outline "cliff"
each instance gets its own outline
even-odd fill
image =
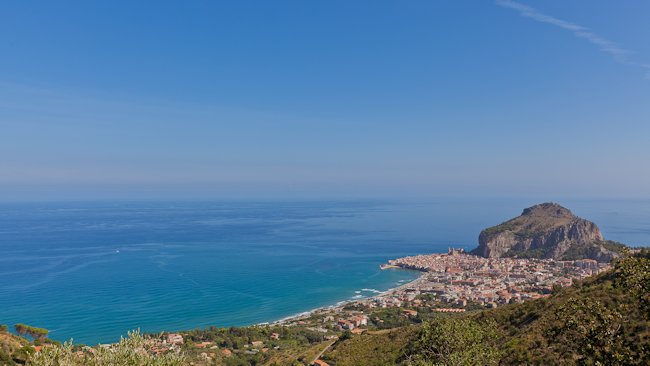
[[[479,234],[479,245],[472,253],[481,256],[490,257],[550,258],[563,260],[582,259],[586,258],[606,262],[617,256],[625,246],[621,244],[604,240],[603,236],[598,227],[592,222],[576,216],[569,210],[555,203],[542,203],[523,210],[522,214],[499,225],[485,229]]]

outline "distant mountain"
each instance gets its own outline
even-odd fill
[[[551,258],[562,260],[591,259],[606,262],[618,256],[627,246],[611,241],[606,241],[596,224],[575,215],[568,209],[555,203],[543,203],[524,209],[521,215],[496,226],[485,229],[479,234],[479,246],[471,253],[485,257]]]

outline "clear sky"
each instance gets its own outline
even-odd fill
[[[20,1],[0,2],[0,200],[42,199],[171,198],[335,198],[477,196],[615,197],[650,197],[650,2],[646,1],[371,1]]]

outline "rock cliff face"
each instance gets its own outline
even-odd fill
[[[569,210],[555,203],[543,203],[524,209],[521,215],[496,226],[483,230],[479,237],[479,246],[471,253],[486,257],[516,257],[539,258],[568,259],[580,259],[587,258],[607,262],[618,255],[617,250],[624,246],[617,243],[604,241],[603,235],[594,223],[576,216]]]

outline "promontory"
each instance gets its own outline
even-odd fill
[[[543,203],[524,209],[521,215],[495,226],[483,230],[479,236],[479,246],[471,253],[485,257],[551,258],[560,260],[591,259],[607,262],[616,257],[627,247],[622,244],[605,240],[600,230],[595,223],[574,215],[570,210],[556,203]]]

